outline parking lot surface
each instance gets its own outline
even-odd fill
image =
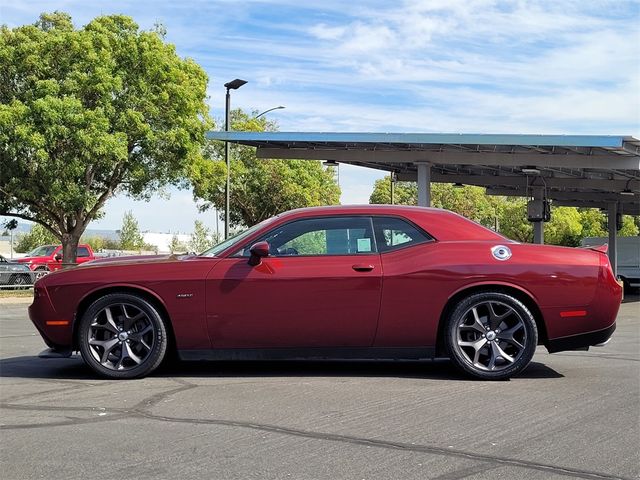
[[[150,377],[132,381],[106,381],[95,377],[76,355],[70,359],[40,359],[36,356],[45,346],[28,319],[26,309],[30,300],[0,299],[0,458],[2,479],[56,478],[79,479],[93,478],[350,479],[392,479],[583,478],[587,479],[640,478],[640,303],[634,298],[622,305],[614,339],[604,348],[550,355],[540,347],[531,365],[522,375],[507,382],[470,381],[456,372],[448,362],[372,362],[182,363],[167,367]]]

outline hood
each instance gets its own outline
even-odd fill
[[[14,258],[14,262],[21,263],[28,263],[34,261],[48,260],[52,257],[48,256],[39,256],[37,257],[23,257],[15,259]]]
[[[31,271],[28,265],[23,264],[14,262],[7,262],[5,263],[1,263],[0,266],[0,270],[9,271],[22,271],[31,272]]]
[[[95,259],[91,261],[78,265],[78,268],[108,266],[125,265],[169,262],[181,260],[190,257],[188,256],[179,256],[172,254],[170,255],[143,255],[121,256],[104,257]]]

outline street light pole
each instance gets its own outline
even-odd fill
[[[275,110],[287,108],[284,106],[277,106],[264,111],[260,113],[254,117],[252,118],[256,119],[270,112]]]
[[[225,197],[225,217],[224,234],[226,240],[229,236],[230,208],[230,146],[228,141],[225,141],[225,154],[226,174]],[[226,91],[225,116],[225,132],[230,131],[230,90],[239,88],[243,85],[247,83],[247,81],[239,79],[235,79],[230,82],[224,84]]]

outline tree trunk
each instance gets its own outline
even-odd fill
[[[77,249],[80,237],[69,233],[64,233],[62,236],[63,258],[62,263],[63,268],[67,268],[76,264],[77,254]]]

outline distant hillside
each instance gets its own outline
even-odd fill
[[[118,240],[118,233],[114,230],[92,229],[87,229],[85,232],[84,237],[101,237],[112,240]],[[33,224],[27,223],[19,222],[17,228],[13,232],[14,238],[18,235],[22,234],[27,233],[31,230]],[[10,236],[2,236],[1,234],[4,233],[4,229],[0,228],[0,241],[9,241]]]

